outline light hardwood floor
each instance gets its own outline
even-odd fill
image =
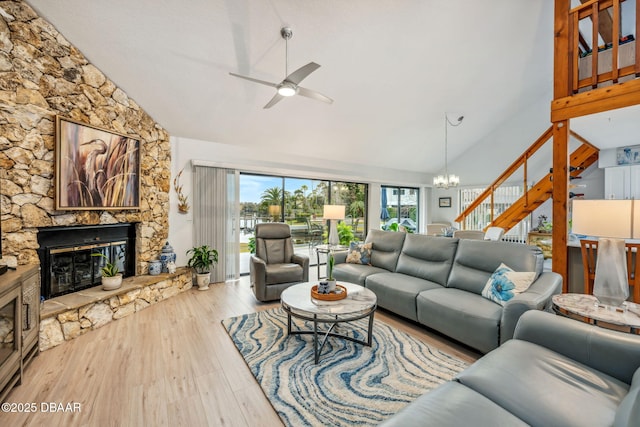
[[[201,292],[193,289],[42,353],[25,369],[25,380],[8,395],[7,402],[18,404],[36,403],[36,413],[0,413],[0,426],[278,426],[282,424],[220,323],[225,318],[279,306],[278,302],[265,304],[257,302],[249,289],[248,278],[244,277],[238,282],[213,284],[209,291]],[[471,363],[479,357],[477,353],[380,309],[375,317]],[[52,404],[80,404],[80,412],[52,412]]]

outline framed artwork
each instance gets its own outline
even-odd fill
[[[617,162],[618,165],[623,165],[640,164],[640,145],[635,145],[637,146],[618,147],[616,152]]]
[[[140,140],[132,137],[58,116],[56,120],[56,210],[105,210],[140,209]]]
[[[450,208],[451,206],[451,197],[440,197],[439,200],[439,207],[443,208]]]

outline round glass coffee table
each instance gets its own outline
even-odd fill
[[[338,282],[347,289],[347,297],[341,300],[335,301],[317,300],[311,297],[311,287],[316,284],[308,282],[291,286],[281,293],[281,304],[287,315],[287,331],[289,335],[304,334],[313,334],[314,360],[317,365],[321,351],[328,337],[337,337],[368,346],[371,346],[374,314],[377,307],[377,297],[372,291],[359,285],[346,282]],[[333,331],[338,323],[348,323],[369,317],[366,341],[342,334]],[[292,331],[292,317],[311,322],[313,323],[313,330],[298,330]],[[318,324],[330,324],[326,331],[318,330]],[[321,343],[319,335],[323,335]]]

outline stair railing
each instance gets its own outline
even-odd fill
[[[523,190],[526,198],[527,196],[527,191],[528,173],[527,162],[553,135],[553,128],[549,127],[525,152],[521,155],[484,191],[455,219],[455,222],[461,223],[464,230],[465,226],[465,219],[475,210],[488,198],[490,198],[490,223],[494,222],[495,208],[495,190],[506,181],[521,167],[523,167]]]
[[[517,159],[454,220],[460,223],[463,230],[467,224],[466,218],[478,211],[482,211],[484,201],[490,197],[490,220],[486,226],[497,225],[508,230],[516,224],[511,222],[515,213],[513,209],[515,204],[519,206],[518,210],[533,210],[551,195],[552,188],[551,183],[552,175],[551,171],[529,189],[527,185],[528,180],[527,163],[534,153],[540,149],[553,135],[553,130],[551,126]],[[521,167],[523,171],[523,196],[501,213],[507,215],[509,224],[504,224],[503,220],[499,224],[494,224],[496,219],[494,203],[497,189]],[[574,131],[570,131],[570,135],[582,145],[571,154],[571,162],[572,166],[570,174],[573,178],[579,176],[585,168],[592,164],[596,160],[599,149]],[[535,194],[530,201],[530,193]]]

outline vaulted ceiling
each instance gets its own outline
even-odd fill
[[[449,158],[455,158],[514,115],[536,102],[548,109],[552,91],[553,27],[553,2],[546,0],[515,1],[511,0],[349,0],[188,0],[115,0],[102,2],[78,0],[27,0],[36,10],[173,135],[247,147],[254,146],[326,160],[336,158],[358,164],[432,173],[443,168],[444,112],[449,112],[451,117],[466,116],[461,126],[449,130]],[[229,71],[273,82],[282,81],[285,71],[285,43],[279,34],[281,26],[290,26],[294,34],[289,43],[289,71],[312,61],[322,65],[301,84],[336,100],[330,105],[299,96],[286,99],[270,109],[262,109],[274,94],[274,89],[229,76]],[[539,135],[533,135],[521,144],[525,147]],[[537,125],[545,129],[549,122]]]

